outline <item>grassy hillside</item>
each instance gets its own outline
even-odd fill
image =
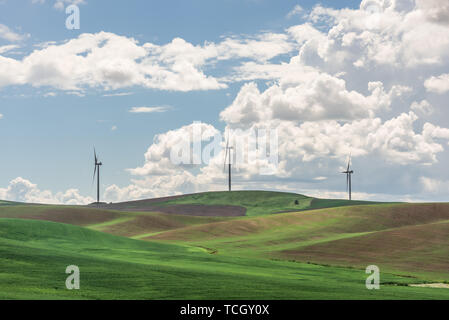
[[[35,205],[17,204],[19,205],[7,206],[0,206],[0,218],[15,218],[37,220],[42,220],[65,223],[82,226],[85,226],[114,220],[121,217],[122,213],[113,211],[81,207],[48,205]]]
[[[382,275],[383,286],[381,291],[367,291],[364,285],[366,275],[363,270],[331,267],[289,262],[211,254],[200,248],[134,240],[89,230],[85,228],[52,222],[9,219],[1,218],[0,223],[0,299],[7,299],[280,299],[424,299],[429,298],[449,299],[449,290],[398,286],[393,284],[409,283],[412,279],[386,274]],[[65,267],[73,264],[80,266],[81,290],[65,290]]]
[[[317,199],[289,193],[243,191],[206,193],[169,198],[146,200],[119,204],[117,209],[65,206],[29,205],[16,203],[0,206],[0,299],[14,298],[137,299],[396,299],[449,298],[449,289],[406,287],[405,284],[427,282],[449,282],[449,204],[387,204],[338,200]],[[240,206],[246,208],[247,217],[191,216],[173,212],[196,206],[208,206],[221,212],[227,208],[217,206]],[[366,290],[364,268],[373,263],[381,268],[382,291],[376,292]],[[65,267],[72,264],[81,266],[82,291],[69,291],[65,289]],[[157,212],[157,208],[177,209],[169,213]],[[146,212],[149,203],[155,212]]]
[[[23,203],[17,202],[8,201],[0,200],[0,205],[1,207],[6,206],[12,206],[19,205],[23,205]]]
[[[21,204],[19,205],[0,207],[0,218],[7,218],[51,221],[87,227],[96,230],[128,237],[144,237],[158,232],[195,225],[223,221],[228,219],[224,217],[202,217],[175,215],[168,215],[155,212],[133,212],[117,211],[84,207],[44,205],[27,205]]]
[[[156,199],[127,202],[120,204],[113,204],[105,208],[119,208],[131,211],[147,207],[149,204],[153,207],[163,207],[177,205],[205,205],[209,206],[220,205],[225,205],[240,206],[246,208],[246,216],[253,216],[278,213],[288,211],[297,211],[321,208],[355,205],[370,204],[373,202],[359,201],[336,200],[311,198],[300,194],[263,191],[234,191],[232,192],[210,192],[187,195],[158,200]],[[294,203],[298,200],[298,204]]]
[[[240,219],[195,226],[169,231],[148,237],[148,240],[161,240],[186,243],[206,247],[218,252],[245,256],[264,257],[273,257],[298,261],[362,267],[372,264],[377,264],[386,270],[409,273],[422,277],[449,281],[449,239],[448,234],[449,204],[397,204],[393,205],[375,205],[334,208]]]
[[[89,225],[88,227],[92,229],[117,235],[135,238],[137,239],[146,237],[165,231],[184,228],[186,227],[217,222],[226,221],[230,218],[220,217],[201,217],[166,214],[155,212],[143,212],[141,213],[121,213],[120,217],[104,223]]]

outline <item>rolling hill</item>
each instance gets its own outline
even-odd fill
[[[234,191],[232,192],[209,192],[177,196],[154,199],[142,200],[110,204],[102,204],[101,208],[105,209],[131,211],[156,211],[176,214],[199,215],[208,215],[201,213],[208,211],[213,215],[238,216],[254,216],[286,212],[309,210],[321,208],[372,204],[374,202],[324,199],[313,198],[298,194],[280,192],[258,191]],[[236,211],[239,212],[238,208],[245,209],[239,214],[231,214]],[[223,212],[222,207],[226,207],[228,212]]]
[[[449,290],[405,286],[409,284],[428,282],[449,282],[449,203],[429,204],[381,203],[318,199],[290,193],[242,191],[238,192],[215,192],[103,205],[99,208],[76,206],[29,205],[16,203],[0,206],[0,259],[2,291],[0,298],[73,298],[77,299],[120,298],[155,299],[335,299],[346,298],[353,299],[372,298],[376,299],[449,298]],[[79,262],[86,273],[85,288],[77,293],[70,293],[63,288],[64,266]],[[382,294],[366,290],[364,286],[364,268],[374,263],[381,268]],[[244,210],[244,215],[233,215],[226,212],[236,212]],[[115,283],[106,279],[118,278]]]
[[[384,286],[381,291],[368,291],[364,285],[365,274],[362,270],[322,266],[292,262],[209,254],[203,249],[190,246],[141,241],[110,235],[80,227],[44,221],[9,219],[2,218],[0,222],[0,250],[1,282],[0,299],[408,299],[425,298],[449,299],[449,291],[403,286],[410,278],[387,274],[383,275]],[[65,267],[74,264],[80,267],[80,290],[65,290]]]
[[[334,265],[363,267],[372,264],[377,264],[385,270],[392,272],[409,274],[429,279],[449,281],[449,204],[383,204],[375,205],[332,208],[218,222],[205,225],[191,226],[154,235],[144,239],[159,240],[203,246],[224,254],[235,254],[246,256],[267,257]]]

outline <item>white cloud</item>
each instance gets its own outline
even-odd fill
[[[246,58],[263,62],[271,59],[279,55],[288,53],[295,49],[295,45],[289,38],[287,34],[267,33],[263,33],[253,37],[246,38],[238,37],[227,37],[221,42],[216,44],[212,43],[205,43],[207,44],[203,47],[210,52],[214,52],[216,56],[217,60],[227,60],[237,58]]]
[[[298,15],[304,11],[302,7],[299,5],[295,5],[295,6],[287,15],[287,17],[288,19],[294,17],[292,16]]]
[[[449,38],[446,36],[449,30],[449,25],[443,22],[446,16],[447,4],[441,5],[442,1],[417,1],[415,6],[415,0],[363,0],[359,9],[344,9],[338,10],[316,6],[308,17],[313,22],[322,22],[331,24],[331,28],[324,40],[304,48],[304,54],[313,54],[325,61],[333,60],[339,63],[345,61],[353,63],[365,68],[370,68],[371,64],[387,65],[400,68],[402,67],[413,68],[420,65],[442,65],[449,56]]]
[[[129,111],[129,112],[134,113],[162,113],[167,111],[171,109],[171,107],[169,106],[161,106],[147,107],[141,106],[143,107],[132,107]]]
[[[93,34],[83,34],[76,38],[60,44],[50,42],[41,45],[40,49],[34,51],[20,60],[0,56],[0,87],[11,85],[31,85],[35,87],[47,86],[61,90],[79,92],[89,88],[112,90],[137,86],[155,89],[176,91],[213,90],[227,88],[226,84],[211,76],[205,74],[202,70],[205,65],[214,65],[217,61],[242,58],[248,58],[264,61],[280,54],[288,52],[293,49],[287,35],[267,33],[251,38],[228,37],[218,44],[210,43],[196,46],[177,37],[169,43],[161,46],[150,43],[140,45],[135,39],[104,32]]]
[[[333,119],[338,120],[349,120],[371,118],[381,110],[388,110],[394,97],[399,96],[410,89],[405,87],[395,86],[386,93],[381,82],[368,82],[369,96],[365,96],[355,91],[348,91],[344,80],[322,73],[309,73],[307,79],[302,80],[297,84],[275,84],[262,93],[258,89],[255,83],[250,83],[243,86],[233,104],[223,111],[220,115],[221,119],[236,126],[247,126],[257,122],[273,119],[297,121],[312,121]]]
[[[411,105],[410,108],[412,111],[423,114],[424,115],[429,115],[433,113],[434,111],[434,109],[430,103],[426,100],[422,100],[421,102],[414,101]]]
[[[3,46],[0,46],[0,54],[3,54],[12,50],[19,48],[19,46],[17,45],[7,45]]]
[[[423,11],[427,19],[435,23],[445,24],[449,24],[449,3],[444,0],[416,0],[416,7]]]
[[[281,167],[290,168],[287,172],[292,172],[300,165],[297,161],[308,162],[318,159],[334,158],[343,159],[352,151],[354,156],[367,156],[378,157],[391,163],[404,164],[427,164],[437,162],[436,155],[445,149],[435,139],[449,139],[449,130],[428,124],[424,125],[421,133],[415,131],[414,124],[418,118],[414,113],[410,112],[384,122],[379,118],[356,120],[349,123],[341,124],[334,120],[314,122],[305,122],[299,125],[286,121],[278,122],[279,148]]]
[[[54,97],[58,95],[54,92],[48,92],[44,94],[44,97]]]
[[[57,45],[50,45],[40,50],[36,50],[21,61],[0,56],[0,86],[30,84],[36,87],[47,86],[66,91],[82,91],[86,88],[102,88],[106,90],[110,90],[134,86],[140,86],[159,89],[184,91],[195,90],[218,89],[226,87],[215,79],[204,75],[188,57],[181,55],[176,55],[169,61],[160,61],[160,57],[152,54],[154,48],[148,45],[140,46],[134,39],[116,35],[111,33],[101,32],[97,34],[84,34],[63,44]]]
[[[0,24],[0,39],[3,39],[12,42],[18,42],[23,40],[29,37],[29,34],[20,34],[13,31],[7,26],[2,24]],[[2,53],[1,51],[0,54]]]
[[[35,203],[60,204],[68,204],[72,205],[79,204],[87,204],[93,202],[93,199],[89,197],[84,197],[80,195],[77,189],[70,189],[64,192],[59,192],[55,194],[47,190],[40,190],[37,186],[28,180],[19,177],[10,181],[9,185],[5,188],[0,188],[0,199],[22,202]]]
[[[165,133],[156,135],[152,145],[150,146],[145,154],[145,162],[143,166],[135,169],[129,169],[129,172],[135,175],[141,176],[154,175],[174,175],[188,171],[188,169],[182,166],[174,164],[171,159],[172,152],[175,152],[175,147],[190,146],[196,134],[202,140],[207,140],[219,133],[217,129],[210,125],[202,123],[193,123],[175,130],[171,130]],[[201,163],[201,154],[197,154],[190,150],[186,156],[192,159],[191,163]]]
[[[352,152],[354,158],[369,157],[378,162],[383,162],[392,165],[429,165],[437,162],[437,154],[443,151],[443,147],[437,139],[449,140],[449,130],[427,123],[423,127],[421,132],[416,132],[414,126],[418,117],[412,111],[384,122],[379,118],[356,120],[342,125],[335,120],[317,121],[309,121],[299,124],[289,121],[260,122],[256,124],[259,128],[264,126],[276,128],[279,138],[279,165],[272,176],[261,176],[259,168],[266,168],[267,164],[262,161],[237,163],[233,167],[236,189],[264,188],[281,190],[286,181],[294,181],[298,179],[305,179],[315,183],[326,183],[330,178],[318,174],[329,173],[334,175],[340,172],[348,154]],[[226,175],[223,171],[224,150],[213,156],[209,163],[194,166],[175,164],[170,157],[174,148],[192,139],[193,124],[157,136],[145,155],[145,162],[143,166],[128,171],[136,177],[129,186],[121,188],[115,185],[108,188],[105,195],[108,201],[118,201],[201,191],[222,190]],[[206,124],[201,124],[202,139],[203,143],[219,132],[213,127]],[[231,141],[243,141],[249,138],[243,130],[239,133],[234,131]],[[200,155],[188,149],[189,155],[199,163]],[[265,185],[263,183],[267,178],[270,182]]]
[[[449,191],[449,181],[445,180],[435,179],[427,177],[421,177],[420,180],[422,186],[424,191],[428,193],[436,195],[443,194],[447,194]]]
[[[433,76],[426,80],[424,85],[429,92],[433,92],[441,94],[445,93],[449,91],[449,74],[443,74],[439,76],[436,76],[438,77]]]
[[[134,94],[131,92],[120,92],[118,93],[105,94],[102,96],[107,97],[125,96],[128,96]]]

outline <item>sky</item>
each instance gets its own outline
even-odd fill
[[[205,191],[227,190],[227,178],[223,165],[225,140],[220,140],[220,147],[209,161],[190,165],[172,163],[171,152],[199,128],[205,146],[213,136],[229,137],[234,143],[248,139],[248,132],[266,128],[277,135],[277,162],[274,170],[261,174],[265,161],[236,163],[233,170],[234,190],[255,189],[295,192],[325,198],[347,198],[344,170],[350,154],[353,171],[353,199],[389,201],[447,201],[449,194],[449,109],[449,3],[445,0],[281,1],[259,0],[192,1],[20,0],[0,0],[0,199],[26,202],[84,204],[94,201],[96,189],[92,179],[94,146],[103,164],[101,171],[101,199],[113,202]],[[73,4],[79,9],[79,29],[67,29],[66,22],[72,15],[65,10]]]

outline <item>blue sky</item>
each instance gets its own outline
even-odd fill
[[[449,175],[443,161],[448,160],[445,126],[449,127],[444,106],[447,95],[445,84],[447,45],[443,40],[428,56],[412,46],[422,45],[420,31],[386,38],[384,47],[375,42],[386,26],[366,27],[373,35],[362,48],[342,50],[343,44],[334,49],[335,41],[365,35],[356,21],[371,8],[380,9],[376,14],[395,25],[396,29],[406,33],[407,25],[400,25],[400,15],[411,17],[417,12],[425,19],[426,6],[411,0],[393,1],[394,8],[382,1],[342,1],[270,1],[266,0],[222,1],[119,1],[93,0],[60,2],[64,8],[71,3],[78,3],[81,15],[81,30],[68,30],[65,26],[66,15],[56,1],[4,0],[0,2],[0,54],[6,62],[0,65],[0,71],[8,76],[0,80],[0,125],[2,160],[0,183],[4,197],[14,200],[61,201],[55,194],[77,188],[80,197],[72,201],[84,202],[95,195],[92,180],[92,150],[95,145],[104,164],[102,171],[102,193],[110,187],[107,200],[114,201],[136,198],[199,191],[207,185],[213,190],[221,188],[219,173],[208,182],[199,176],[197,186],[189,172],[172,170],[155,175],[155,167],[163,166],[150,149],[155,136],[200,121],[221,132],[242,125],[231,112],[242,114],[249,109],[236,100],[239,94],[245,102],[249,83],[256,83],[261,95],[268,95],[274,84],[290,83],[286,75],[305,73],[295,80],[299,92],[310,90],[307,83],[335,85],[351,99],[360,101],[361,110],[341,117],[337,108],[320,118],[299,117],[294,127],[302,141],[316,137],[303,137],[305,124],[330,128],[333,121],[359,128],[363,119],[373,122],[376,117],[384,124],[414,110],[417,117],[412,125],[412,133],[400,133],[383,146],[371,147],[375,142],[364,141],[358,146],[346,145],[334,150],[329,146],[312,150],[304,145],[297,155],[298,161],[285,160],[285,169],[293,174],[280,174],[255,184],[265,189],[294,191],[327,196],[344,197],[344,178],[338,174],[352,148],[358,179],[354,183],[360,198],[388,199],[390,194],[402,199],[443,200],[446,194],[438,190],[449,190]],[[108,79],[91,80],[99,74],[84,69],[72,79],[51,80],[52,63],[71,65],[70,56],[58,55],[38,61],[28,69],[18,69],[15,80],[16,61],[24,62],[20,68],[28,68],[27,57],[49,47],[68,49],[67,41],[80,38],[83,34],[96,35],[106,31],[105,41],[130,44],[136,39],[136,53],[149,44],[162,48],[176,39],[183,39],[173,59],[184,66],[185,42],[198,50],[198,55],[207,54],[208,43],[219,44],[230,38],[243,45],[229,59],[226,50],[193,65],[204,76],[194,88],[162,83],[147,85],[130,78],[129,83],[104,83]],[[301,67],[313,69],[311,73],[288,68],[280,75],[258,76],[252,68],[250,77],[235,69],[250,61],[260,67],[288,65],[299,56]],[[236,188],[253,188],[250,182],[258,181],[249,168],[242,168],[241,177],[236,173]],[[130,113],[131,107],[147,107],[164,106],[167,112]],[[247,52],[257,45],[274,47],[257,60]],[[370,97],[369,82],[382,82],[381,94]],[[438,35],[448,24],[431,21],[427,27]],[[435,126],[430,138],[422,131],[426,122]],[[331,109],[315,95],[303,98]],[[144,174],[132,175],[125,169],[148,168]],[[261,35],[280,35],[280,38],[264,40]],[[391,129],[387,125],[374,133],[379,135]],[[174,173],[183,182],[175,183],[169,179]],[[244,125],[251,126],[263,123],[259,118]],[[259,104],[258,111],[277,107]],[[291,105],[301,114],[303,106]],[[334,39],[334,26],[341,34]],[[74,83],[79,86],[75,91],[68,87]],[[124,61],[141,62],[142,57]],[[286,88],[284,98],[291,102]],[[229,109],[228,117],[219,115]],[[433,112],[425,112],[428,103]],[[344,19],[354,22],[350,27]],[[42,195],[47,189],[52,195]],[[410,125],[405,118],[401,124]],[[18,76],[24,71],[24,80]],[[298,103],[302,98],[298,92]]]

